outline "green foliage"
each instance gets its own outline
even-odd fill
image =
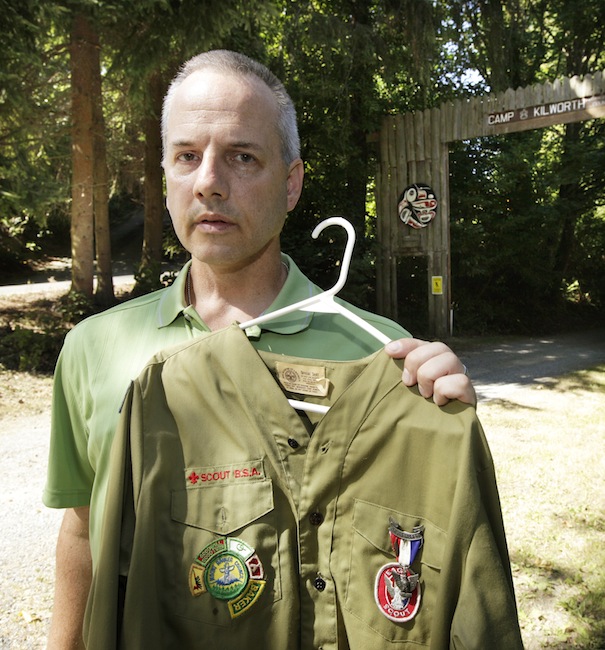
[[[90,298],[83,294],[74,291],[70,291],[60,299],[58,307],[63,316],[65,323],[77,323],[87,317],[95,313],[98,309]]]
[[[26,328],[6,326],[0,330],[0,364],[7,369],[12,370],[46,373],[52,373],[54,369],[63,340],[65,334],[57,331],[39,332]]]
[[[602,270],[605,235],[602,219],[596,219],[589,207],[596,194],[590,190],[590,166],[585,159],[593,157],[595,152],[586,152],[586,143],[576,150],[585,152],[573,165],[562,168],[559,163],[564,136],[563,128],[550,129],[456,144],[450,158],[451,180],[451,233],[453,297],[457,331],[466,333],[550,331],[565,324],[575,303],[591,303],[595,311],[602,306],[602,285],[595,274]],[[574,237],[578,245],[573,247],[573,259],[564,278],[559,274],[556,264],[563,229],[570,212],[578,215]],[[576,179],[585,181],[576,202],[561,203],[560,187]],[[584,316],[590,315],[590,310],[582,310]],[[564,291],[574,285],[575,291]]]
[[[146,266],[140,266],[138,270],[135,274],[135,290],[133,295],[143,295],[161,288],[162,284],[160,278],[161,262],[153,260],[148,262]]]
[[[367,189],[374,172],[375,154],[367,139],[379,129],[382,114],[422,106],[429,95],[431,61],[437,58],[434,29],[437,22],[433,4],[428,2],[343,2],[336,0],[282,3],[281,22],[266,37],[270,59],[268,63],[284,81],[298,110],[302,151],[306,171],[304,192],[298,206],[287,222],[283,237],[284,250],[293,253],[305,272],[321,286],[330,286],[338,272],[337,263],[343,251],[328,232],[317,241],[310,240],[310,232],[319,221],[334,215],[343,216],[354,224],[358,237],[350,274],[343,295],[363,307],[373,307],[375,279],[373,240],[373,221],[368,213]]]
[[[577,246],[574,252],[574,261],[571,266],[577,279],[570,278],[566,279],[568,296],[573,286],[574,290],[570,297],[577,302],[592,306],[596,310],[605,311],[605,205],[601,205],[591,213],[587,213],[580,218],[577,227]]]
[[[66,92],[67,79],[62,68],[64,53],[61,40],[52,27],[53,21],[62,15],[61,7],[28,0],[18,3],[7,0],[0,0],[0,16],[6,28],[3,33],[3,47],[0,53],[0,270],[13,276],[38,250],[49,233],[56,215],[66,209],[69,195],[69,113]]]
[[[165,86],[182,60],[210,46],[238,49],[268,64],[284,81],[297,106],[306,176],[302,201],[288,219],[282,245],[320,286],[329,287],[336,277],[343,246],[337,234],[324,233],[317,241],[309,237],[314,226],[327,216],[342,215],[353,221],[359,238],[344,295],[362,306],[374,307],[374,219],[366,194],[373,177],[376,153],[368,139],[379,129],[382,115],[425,109],[452,98],[604,69],[605,3],[587,0],[579,12],[576,0],[550,2],[465,0],[461,2],[420,0],[214,0],[204,3],[202,20],[197,0],[55,0],[48,2],[0,0],[4,47],[0,53],[0,271],[19,270],[34,253],[45,252],[62,238],[62,250],[68,250],[70,194],[70,120],[68,26],[73,10],[91,10],[101,37],[105,118],[114,228],[143,201],[144,120],[154,111],[149,81],[159,74]],[[574,133],[562,127],[520,136],[455,145],[452,157],[452,269],[456,322],[463,331],[524,331],[552,323],[571,306],[603,310],[604,189],[603,120],[593,120]],[[412,262],[400,265],[407,311],[421,327],[425,302],[420,281],[411,283],[403,278],[423,272]],[[139,284],[147,290],[158,286],[159,267],[146,270]],[[66,309],[67,317],[76,319],[93,309],[74,300]],[[164,244],[168,255],[181,249],[168,235]],[[140,254],[138,241],[128,250],[132,260]]]

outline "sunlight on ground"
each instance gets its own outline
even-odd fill
[[[545,388],[520,389],[508,395],[506,401],[480,404],[478,411],[492,449],[497,472],[526,648],[560,647],[602,648],[605,644],[605,481],[605,367],[601,372],[579,373],[572,378]]]

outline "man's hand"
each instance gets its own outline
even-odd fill
[[[404,338],[388,343],[385,348],[386,352],[392,357],[398,359],[405,359],[402,380],[407,387],[417,384],[421,395],[426,398],[432,397],[437,405],[442,406],[452,399],[457,399],[465,403],[476,406],[477,400],[475,391],[470,380],[466,374],[466,367],[448,346],[440,342],[431,342],[410,338]]]

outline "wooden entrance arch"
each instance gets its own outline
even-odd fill
[[[379,142],[379,161],[376,184],[378,257],[377,264],[377,294],[379,311],[395,320],[406,318],[398,311],[397,263],[399,258],[409,255],[422,255],[428,257],[428,306],[430,335],[441,339],[451,334],[450,231],[448,148],[450,142],[492,135],[509,133],[605,116],[605,73],[601,71],[581,78],[573,77],[472,99],[462,99],[420,112],[384,117]],[[425,183],[434,190],[438,200],[437,217],[424,228],[412,229],[399,219],[397,205],[402,190],[414,183]]]

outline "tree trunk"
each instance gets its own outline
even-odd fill
[[[561,164],[562,169],[576,170],[576,173],[566,173],[560,186],[557,204],[561,219],[560,237],[555,255],[553,268],[554,272],[554,290],[558,291],[562,282],[568,273],[569,267],[576,241],[576,226],[579,216],[585,211],[586,207],[583,203],[583,191],[578,178],[581,177],[582,163],[578,158],[581,125],[577,123],[570,123],[565,126]]]
[[[95,50],[93,84],[93,131],[94,163],[93,171],[94,175],[93,195],[94,229],[96,248],[97,270],[97,284],[95,294],[95,301],[102,306],[109,307],[115,300],[113,282],[110,233],[108,205],[109,201],[107,160],[106,151],[105,126],[103,111],[102,86],[100,64],[100,48],[97,40]]]
[[[92,84],[94,76],[94,61],[96,54],[96,35],[89,22],[83,15],[79,14],[73,18],[70,51],[72,111],[72,194],[71,227],[72,281],[71,291],[92,299],[93,291],[94,261],[94,228],[93,195],[94,160],[93,127],[93,97]]]
[[[160,119],[162,107],[163,94],[165,87],[163,76],[158,71],[152,75],[149,82],[150,110],[144,122],[145,144],[144,179],[144,236],[141,262],[137,276],[137,283],[135,289],[135,294],[141,294],[160,287],[160,275],[163,250],[162,245],[162,239],[164,208],[161,162],[162,151]]]
[[[369,173],[369,157],[370,153],[367,140],[368,117],[370,110],[366,103],[372,98],[373,78],[373,63],[367,59],[363,33],[371,29],[369,4],[363,0],[356,0],[350,4],[351,24],[353,30],[350,77],[352,91],[349,97],[350,137],[351,150],[355,152],[347,167],[347,184],[351,200],[351,213],[346,216],[352,223],[359,237],[364,239],[367,195],[367,184]]]

